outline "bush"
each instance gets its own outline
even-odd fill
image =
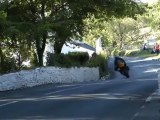
[[[117,55],[118,57],[120,50],[116,48],[114,48],[111,53],[111,55]]]
[[[121,50],[123,51],[119,51],[119,56],[124,56],[126,52],[124,51],[126,50]]]
[[[0,64],[0,73],[5,74],[6,73],[13,72],[18,70],[18,67],[16,66],[15,59],[13,58],[4,57],[6,58],[4,59],[3,63]]]
[[[47,61],[46,65],[49,66],[65,67],[69,67],[70,66],[72,62],[70,61],[68,57],[63,54],[59,54],[47,53]]]
[[[59,54],[47,53],[47,66],[54,66],[63,67],[67,67],[78,66],[76,67],[84,66],[89,59],[89,57],[88,53],[72,52],[73,53],[63,54]]]
[[[80,52],[82,53],[78,52],[71,52],[73,53],[63,54],[58,54],[48,53],[47,56],[47,66],[51,66],[66,67],[76,67],[74,66],[79,67],[99,67],[100,75],[101,76],[103,76],[107,74],[106,66],[107,60],[105,56],[103,55],[95,55],[89,59],[89,57],[88,53]]]
[[[96,55],[96,57],[92,57],[88,62],[86,65],[88,67],[99,67],[100,75],[101,76],[103,76],[107,74],[107,68],[106,70],[107,66],[106,67],[107,63],[106,65],[107,61],[107,58],[103,55]]]
[[[77,63],[78,62],[81,66],[85,65],[88,60],[89,60],[89,56],[87,52],[72,52],[68,53],[69,58],[74,62]]]

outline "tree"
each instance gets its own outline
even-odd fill
[[[0,72],[3,71],[3,66],[4,68],[3,64],[4,66],[4,55],[2,49],[3,44],[2,46],[3,42],[4,34],[5,25],[5,21],[6,15],[4,11],[0,11],[0,42],[1,40],[0,45]]]
[[[85,41],[94,46],[95,46],[95,41],[93,41],[101,37],[103,41],[103,47],[106,49],[107,53],[111,54],[111,52],[115,49],[123,50],[125,48],[129,46],[132,47],[138,47],[139,43],[141,43],[146,35],[147,34],[141,34],[141,23],[140,23],[136,20],[132,18],[127,17],[123,18],[113,18],[109,20],[104,19],[96,19],[95,16],[91,16],[93,17],[89,18],[84,21],[86,25],[84,36]]]
[[[159,23],[160,19],[160,1],[156,2],[158,3],[148,5],[147,10],[146,8],[146,13],[142,15],[138,15],[137,18],[139,19],[137,19],[140,24],[142,29],[149,29],[149,32],[144,35],[144,36],[147,40],[149,36],[150,37],[153,36],[158,38],[160,37],[159,35],[160,31],[159,27],[160,25],[160,21]]]
[[[5,12],[5,21],[4,23],[1,19],[1,22],[3,22],[3,37],[1,37],[1,53],[3,53],[3,61],[5,61],[5,59],[10,61],[9,58],[14,60],[14,62],[15,66],[19,69],[21,69],[22,65],[22,62],[26,60],[27,59],[29,55],[28,54],[30,51],[30,47],[29,43],[26,38],[28,34],[27,29],[30,27],[24,22],[18,22],[19,19],[18,18],[17,14],[14,16],[10,15],[12,14],[10,10],[11,9],[14,15],[14,13],[16,13],[17,9],[11,5],[9,5],[8,1],[4,1],[4,3],[0,5],[0,10],[3,10],[3,15]]]
[[[149,25],[153,28],[158,29],[159,31],[160,25],[160,1],[157,2],[157,3],[152,6],[149,6],[149,10],[148,8],[147,13],[142,17],[144,18],[143,21],[144,19],[147,23],[151,23],[147,25]]]
[[[137,4],[131,0],[118,0],[120,1],[114,0],[72,0],[46,0],[48,1],[42,0],[8,0],[6,1],[2,1],[2,7],[4,4],[4,10],[7,14],[7,19],[10,23],[9,27],[11,31],[12,30],[16,30],[18,34],[13,34],[13,36],[9,39],[14,41],[18,41],[17,43],[23,44],[26,43],[36,49],[38,60],[39,66],[43,66],[43,55],[47,41],[49,38],[54,44],[55,53],[59,54],[64,43],[72,37],[77,35],[82,34],[83,28],[84,27],[83,20],[88,17],[88,13],[97,15],[101,12],[107,16],[110,17],[113,15],[117,17],[126,16],[134,16],[135,13],[139,13],[141,10]]]

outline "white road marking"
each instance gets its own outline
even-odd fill
[[[49,95],[57,93],[62,92],[69,90],[71,90],[83,87],[84,86],[79,86],[77,87],[72,88],[68,88],[61,90],[56,91],[49,93],[45,94],[48,95]]]
[[[145,101],[146,102],[150,102],[152,98],[150,95]]]
[[[10,99],[0,100],[0,102],[16,101],[18,102],[25,101],[38,101],[53,100],[69,100],[73,99],[80,100],[91,99],[89,100],[98,99],[110,99],[125,100],[140,100],[144,101],[144,99],[139,96],[135,95],[131,95],[119,94],[109,94],[105,93],[103,94],[78,94],[66,95],[68,96],[64,95],[54,95],[42,97],[28,98],[24,98]]]
[[[134,115],[136,118],[139,114],[139,112],[138,112]]]
[[[76,84],[81,86],[76,87],[68,88],[62,90],[58,90],[50,93],[45,94],[48,95],[49,95],[62,92],[69,90],[71,90],[79,88],[86,86],[97,84],[103,84],[107,82],[107,83],[112,81],[105,81],[101,83],[97,83],[83,84]]]
[[[139,116],[140,113],[138,112],[136,113],[135,113],[131,120],[135,120],[135,118]]]
[[[1,107],[11,104],[18,102],[19,101],[11,101],[13,102],[4,103],[6,104],[1,104],[0,107]]]
[[[141,105],[141,109],[144,109],[145,108],[144,104],[142,107]]]

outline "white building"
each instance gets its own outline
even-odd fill
[[[61,52],[62,53],[66,54],[70,52],[88,52],[89,56],[93,56],[91,55],[96,52],[96,49],[93,47],[83,42],[77,41],[68,41],[70,42],[66,42],[63,46]]]

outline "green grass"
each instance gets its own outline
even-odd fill
[[[147,49],[149,50],[130,50],[126,51],[126,56],[131,57],[136,57],[149,58],[156,58],[154,59],[160,58],[160,55],[155,54],[151,54],[151,49]]]

